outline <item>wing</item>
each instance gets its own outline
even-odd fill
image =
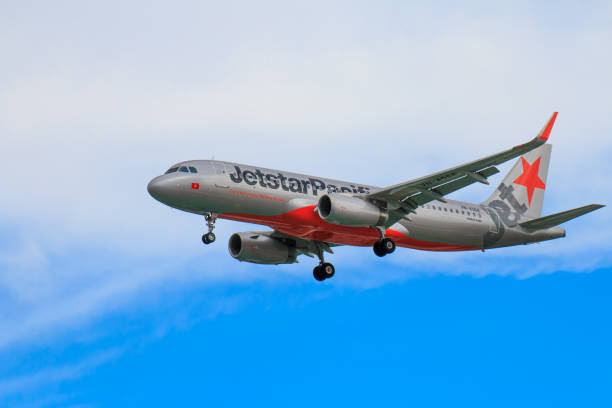
[[[402,209],[409,212],[421,205],[434,200],[445,202],[444,196],[450,193],[477,182],[488,184],[487,178],[499,172],[495,166],[517,157],[542,145],[547,141],[558,112],[554,112],[549,120],[535,138],[528,142],[490,156],[426,176],[378,190],[369,195],[367,199],[377,201],[385,201],[391,210]]]

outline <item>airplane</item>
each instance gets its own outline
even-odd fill
[[[566,233],[560,224],[603,207],[599,204],[593,204],[546,216],[541,215],[552,146],[547,142],[557,116],[556,111],[533,140],[496,154],[442,171],[384,188],[216,160],[194,160],[177,163],[148,183],[148,192],[153,198],[173,208],[204,216],[209,231],[201,237],[205,245],[215,241],[214,229],[217,218],[269,226],[273,230],[240,232],[232,234],[227,245],[230,255],[237,260],[261,264],[289,264],[298,262],[297,256],[304,255],[320,260],[313,270],[315,280],[323,281],[334,276],[335,267],[325,260],[325,253],[333,254],[333,247],[342,245],[371,246],[378,257],[395,252],[396,246],[431,251],[454,251],[483,250],[538,242],[565,237]],[[500,172],[495,166],[520,157],[488,199],[480,204],[447,199],[446,195],[475,183],[490,184],[488,178]]]

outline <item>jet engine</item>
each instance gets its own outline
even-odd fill
[[[234,233],[230,238],[228,244],[228,249],[231,256],[240,261],[262,264],[290,264],[296,262],[296,250],[295,246],[290,246],[278,239],[270,237],[259,232],[252,232],[248,231],[246,232]]]
[[[388,211],[381,208],[370,202],[360,198],[344,195],[335,194],[331,195],[324,195],[319,199],[317,207],[319,216],[324,220],[330,223],[346,226],[361,227],[369,227],[373,226],[384,225],[388,217]]]

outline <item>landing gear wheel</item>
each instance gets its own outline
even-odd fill
[[[333,277],[335,273],[335,269],[333,265],[330,263],[324,263],[318,267],[323,271],[323,275],[324,275],[326,279],[329,278]]]
[[[322,281],[326,279],[325,273],[322,268],[320,264],[313,269],[313,274],[314,278],[318,281]]]
[[[386,253],[384,250],[384,249],[381,244],[381,241],[376,241],[373,246],[373,248],[374,252],[377,256],[382,257],[386,255]]]
[[[381,246],[384,250],[386,254],[389,254],[394,252],[396,248],[396,244],[394,242],[391,238],[384,238],[381,242]]]
[[[329,278],[333,277],[335,273],[335,268],[331,263],[325,262],[323,252],[326,247],[328,252],[333,253],[327,244],[315,241],[314,245],[316,253],[319,259],[319,264],[313,270],[313,274],[314,278],[318,281],[322,281]]]
[[[203,243],[207,245],[214,242],[216,238],[214,233],[210,232],[203,235],[202,238]]]
[[[381,240],[376,242],[373,246],[374,253],[378,256],[381,257],[391,253],[395,251],[396,246],[394,242],[391,238],[385,238]]]

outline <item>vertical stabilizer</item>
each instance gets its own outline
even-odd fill
[[[498,187],[484,204],[497,208],[503,212],[518,213],[515,222],[520,218],[537,218],[541,215],[552,146],[547,143],[521,156]]]

